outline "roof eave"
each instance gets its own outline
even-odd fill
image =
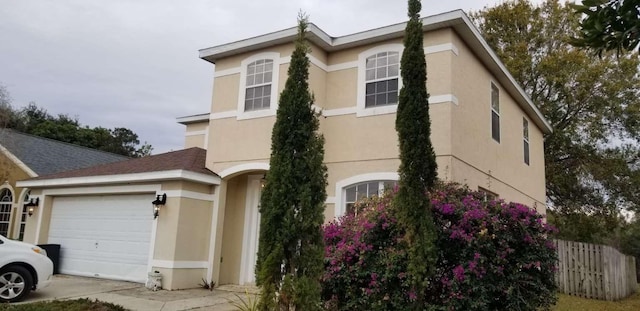
[[[177,123],[185,125],[196,123],[207,122],[209,121],[210,115],[209,113],[204,113],[206,114],[201,114],[188,116],[180,117],[176,118]]]
[[[16,187],[29,188],[67,187],[74,186],[91,186],[128,183],[151,182],[156,182],[176,180],[184,180],[202,184],[213,185],[219,185],[221,181],[220,177],[186,170],[170,170],[163,171],[139,173],[110,175],[88,176],[62,178],[42,179],[34,179],[19,181],[16,183]]]
[[[330,52],[373,43],[390,39],[402,37],[406,26],[406,22],[404,22],[335,38],[330,36],[325,32],[314,24],[310,22],[307,34],[307,39],[325,50]],[[218,59],[238,54],[266,48],[272,46],[290,43],[294,40],[297,35],[297,27],[290,28],[254,37],[208,48],[199,50],[199,57],[214,64]],[[425,31],[441,28],[451,25],[451,21],[464,15],[463,11],[457,10],[423,18],[423,27]]]
[[[4,154],[7,158],[11,161],[23,171],[30,177],[36,177],[39,175],[35,172],[28,166],[11,152],[6,148],[4,146],[0,145],[0,153]]]

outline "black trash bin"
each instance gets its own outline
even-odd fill
[[[47,252],[47,256],[52,260],[53,264],[53,274],[59,274],[60,249],[60,244],[42,244],[37,246],[43,249]]]

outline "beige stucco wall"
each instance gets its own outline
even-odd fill
[[[186,149],[194,147],[198,147],[206,150],[207,145],[206,141],[207,137],[206,133],[208,129],[209,122],[207,121],[186,124],[185,133],[185,141],[184,148]]]
[[[210,133],[228,133],[225,135],[209,135],[209,148],[207,154],[207,164],[208,168],[215,172],[220,172],[231,165],[230,163],[268,161],[270,156],[271,136],[271,130],[275,121],[275,117],[267,117],[261,118],[237,121],[235,118],[229,118],[217,120],[212,120],[210,128]]]
[[[531,205],[536,201],[540,212],[544,213],[545,191],[543,137],[541,130],[537,127],[503,87],[486,69],[477,59],[471,50],[456,35],[454,43],[459,48],[459,55],[453,59],[453,91],[459,102],[459,106],[453,108],[451,133],[452,137],[452,153],[458,161],[454,167],[454,178],[459,181],[466,180],[472,188],[484,185],[487,179],[497,180],[504,186],[497,190],[497,183],[493,182],[491,190],[507,200],[512,200]],[[491,85],[492,81],[499,88],[500,110],[500,127],[501,133],[500,144],[491,137]],[[529,121],[530,165],[524,164],[523,145],[523,117]],[[485,172],[479,175],[472,168]]]
[[[219,282],[220,285],[229,284],[237,284],[240,277],[240,272],[244,227],[244,223],[246,204],[247,175],[246,174],[230,179],[227,183],[226,202],[225,207],[224,227],[222,237],[222,245]]]
[[[162,281],[163,289],[172,290],[195,288],[201,287],[203,284],[203,278],[206,280],[207,269],[195,269],[191,268],[187,269],[183,268],[177,268],[173,269],[165,268],[154,268],[154,271],[160,272],[162,276]]]

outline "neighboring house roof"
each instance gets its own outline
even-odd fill
[[[23,133],[9,129],[2,129],[0,132],[0,148],[3,148],[5,152],[9,152],[8,156],[15,162],[19,162],[18,165],[25,164],[22,168],[27,170],[30,175],[35,175],[39,176],[88,167],[106,163],[111,163],[129,159],[128,157],[67,143]]]
[[[449,27],[453,28],[496,78],[514,98],[520,106],[543,132],[548,134],[552,132],[551,126],[531,100],[509,72],[493,50],[489,46],[466,14],[461,10],[449,12],[422,18],[423,31],[430,31]],[[307,35],[308,40],[329,52],[337,51],[404,37],[406,22],[392,25],[375,29],[339,37],[331,37],[314,24],[309,24]],[[238,54],[255,51],[282,44],[293,42],[297,35],[297,26],[287,29],[235,42],[203,49],[199,51],[200,58],[215,64],[216,60]]]
[[[214,184],[219,181],[219,176],[205,167],[206,153],[204,149],[194,147],[192,148],[118,162],[94,166],[77,170],[62,172],[30,179],[17,183],[24,187],[36,187],[61,185],[98,184],[175,179],[185,179]]]
[[[177,119],[178,123],[185,125],[196,123],[205,122],[209,121],[210,114],[208,113],[201,113],[203,114],[198,114],[194,115],[179,117]]]

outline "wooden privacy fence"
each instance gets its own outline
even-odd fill
[[[627,256],[608,246],[559,240],[555,240],[559,261],[555,278],[559,291],[566,294],[601,300],[618,300],[629,296],[637,290],[635,257]]]

